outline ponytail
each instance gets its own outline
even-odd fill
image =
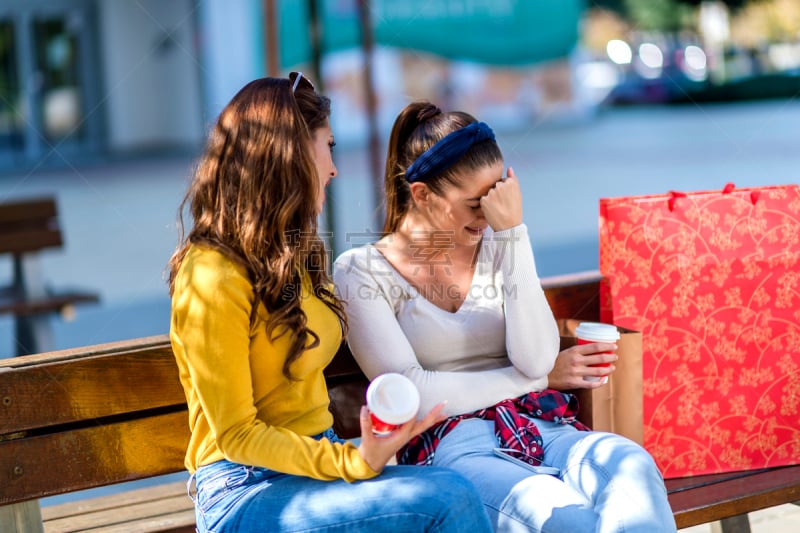
[[[407,168],[413,161],[409,161],[408,152],[411,136],[420,124],[443,114],[442,110],[433,104],[421,101],[412,103],[405,107],[398,116],[393,126],[389,140],[384,181],[386,204],[386,217],[383,230],[384,234],[392,233],[398,229],[403,218],[408,211],[411,201],[411,195],[409,185],[405,178],[405,172]]]
[[[502,160],[502,155],[491,131],[485,124],[477,124],[470,128],[466,127],[477,122],[475,118],[464,112],[444,112],[431,102],[419,101],[408,105],[400,112],[393,126],[388,146],[384,183],[386,203],[386,217],[383,229],[385,235],[398,230],[412,203],[409,181],[406,174],[410,166],[428,150],[451,133],[467,128],[470,139],[468,146],[462,146],[456,152],[464,150],[463,155],[457,155],[443,165],[425,165],[427,169],[424,173],[414,172],[415,179],[424,183],[434,194],[442,194],[446,185],[459,186],[459,177],[464,171],[475,170]]]

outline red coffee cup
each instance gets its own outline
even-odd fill
[[[620,337],[619,330],[613,325],[594,322],[581,322],[576,329],[577,344],[582,345],[600,342],[614,343],[618,341]],[[585,381],[595,382],[605,380],[608,376],[584,376]],[[608,367],[611,363],[602,363],[589,366],[596,367]],[[614,353],[612,352],[599,352],[602,353]]]
[[[379,376],[372,381],[367,390],[366,397],[373,428],[373,433],[378,436],[386,436],[403,424],[415,417],[418,411],[420,402],[419,392],[413,382],[401,374],[393,373],[388,373]]]

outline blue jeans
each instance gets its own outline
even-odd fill
[[[285,474],[262,468],[242,465],[223,460],[199,468],[194,476],[196,487],[195,507],[198,532],[214,533],[277,532],[372,532],[376,531],[461,533],[466,532],[491,532],[491,525],[473,485],[450,469],[407,466],[387,466],[379,476],[369,480],[348,483],[342,480],[322,481],[306,477]],[[322,436],[336,437],[331,430]]]
[[[432,464],[451,468],[462,474],[476,486],[496,531],[561,533],[566,532],[638,532],[655,533],[677,531],[661,475],[652,458],[642,447],[626,438],[608,433],[579,431],[571,426],[535,419],[544,441],[544,464],[558,468],[561,473],[558,477],[544,474],[531,474],[528,470],[494,455],[492,450],[498,445],[493,429],[494,421],[468,419],[461,422],[439,442]]]

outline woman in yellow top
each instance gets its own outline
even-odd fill
[[[188,207],[193,224],[168,263],[172,308],[170,336],[189,407],[190,441],[185,460],[197,486],[195,501],[198,530],[219,532],[270,531],[490,531],[490,526],[473,485],[447,468],[421,475],[418,467],[385,466],[389,459],[411,438],[441,418],[439,405],[420,421],[411,421],[386,438],[375,437],[364,407],[361,418],[362,437],[358,446],[341,440],[334,434],[323,370],[341,343],[345,319],[341,304],[332,293],[324,246],[317,232],[317,219],[324,201],[324,188],[337,173],[330,154],[334,144],[329,122],[329,99],[318,94],[302,74],[292,73],[288,79],[266,78],[253,81],[239,91],[218,117],[180,210]]]

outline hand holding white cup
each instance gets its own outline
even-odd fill
[[[370,412],[373,433],[377,436],[386,436],[403,424],[413,419],[418,413],[420,402],[419,392],[413,382],[401,374],[393,373],[387,373],[376,377],[370,384],[367,390],[366,397],[367,405]]]

